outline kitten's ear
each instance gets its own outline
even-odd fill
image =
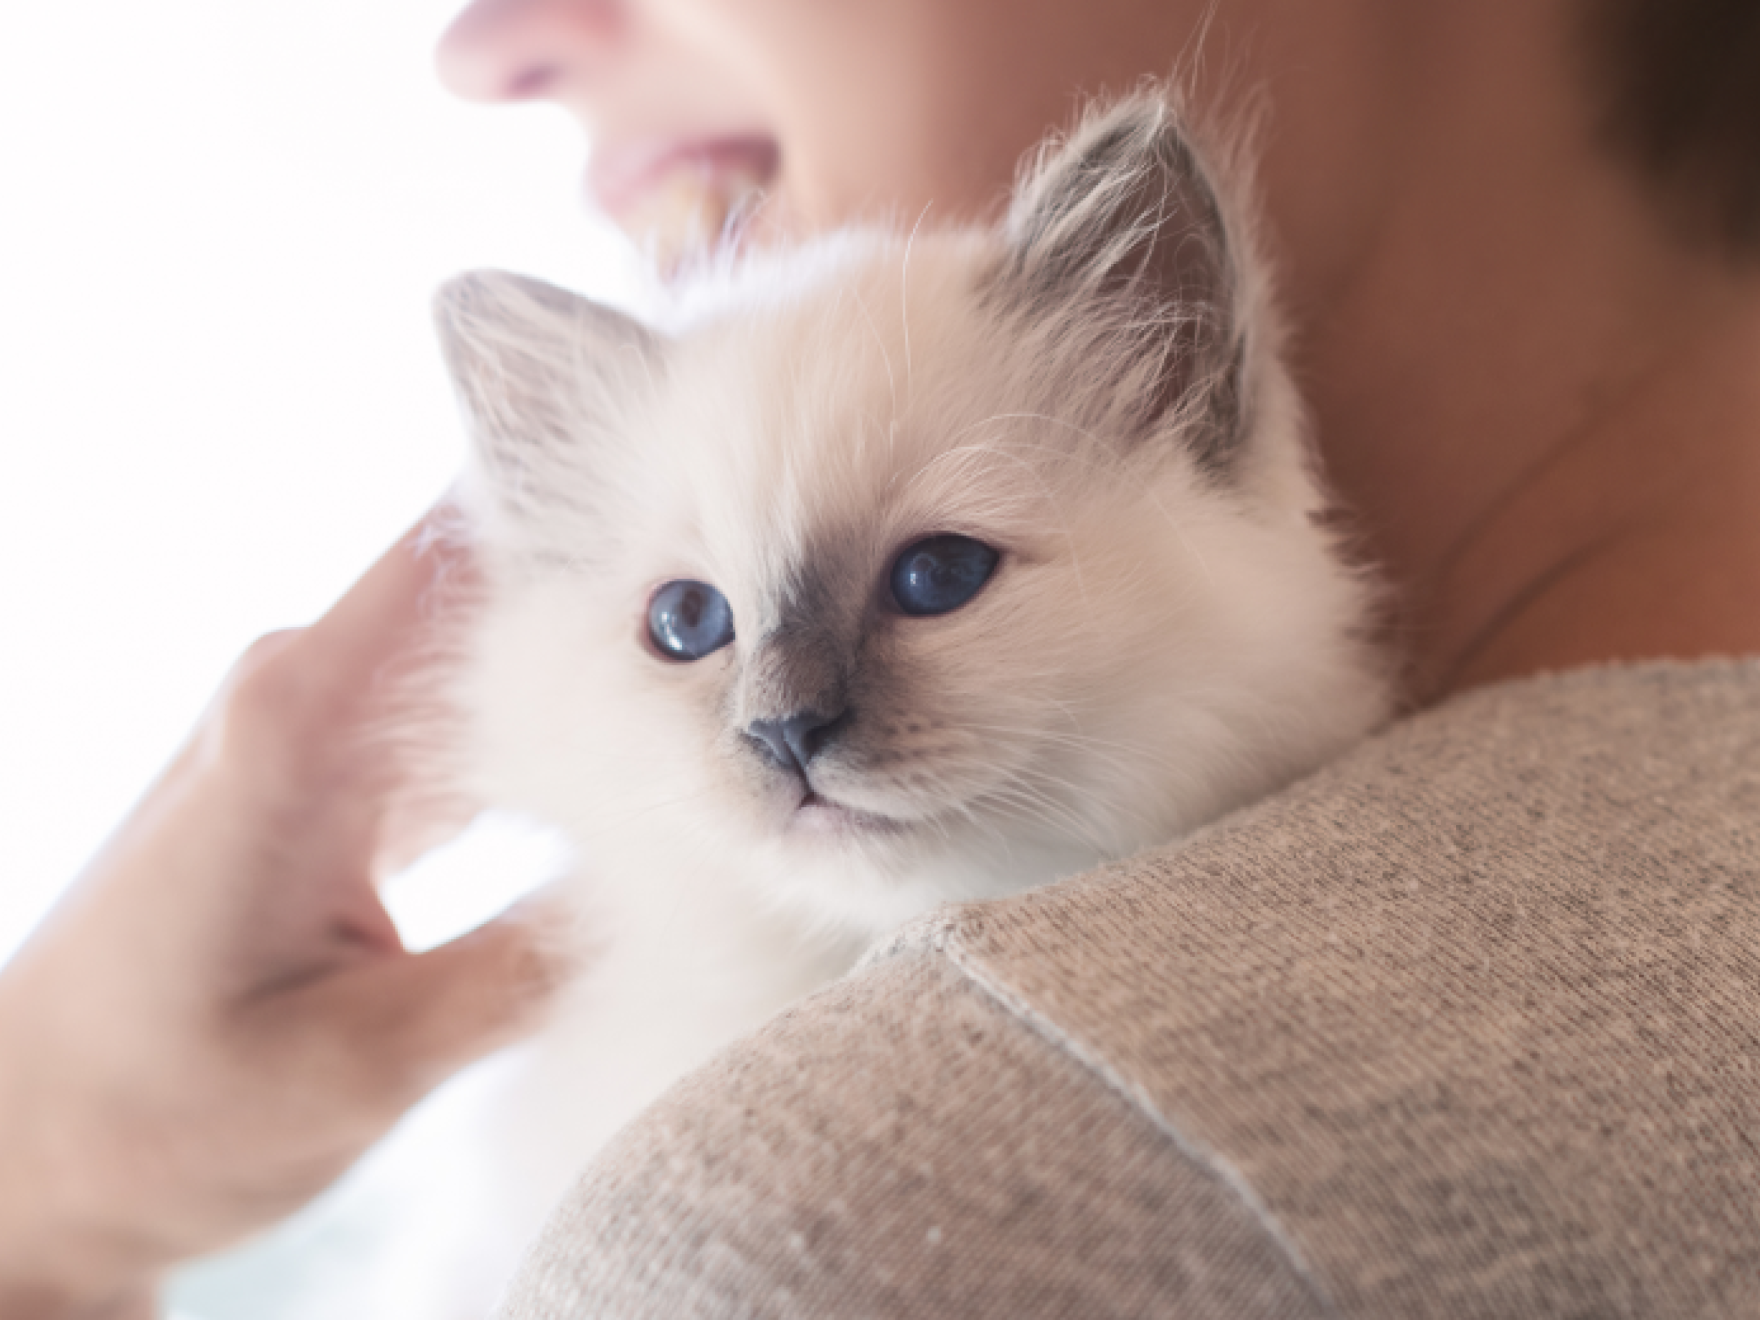
[[[488,269],[459,276],[440,287],[433,305],[444,358],[457,392],[472,445],[472,467],[500,511],[515,521],[535,519],[559,507],[582,507],[594,485],[591,478],[605,448],[622,434],[631,404],[651,392],[664,367],[663,343],[652,332],[625,314],[539,280]]]
[[[1185,430],[1203,466],[1226,469],[1243,430],[1241,380],[1244,338],[1237,309],[1239,253],[1215,190],[1167,99],[1147,92],[1090,115],[1066,141],[1048,143],[1023,172],[1004,223],[1004,282],[1033,316],[1076,318],[1093,315],[1123,334],[1111,344],[1153,371],[1152,379],[1131,381],[1141,391],[1142,426],[1155,427],[1174,409],[1198,424]]]

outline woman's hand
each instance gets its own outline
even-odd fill
[[[0,978],[0,1314],[10,1319],[149,1315],[154,1276],[168,1264],[219,1246],[296,1208],[333,1180],[412,1103],[454,1070],[532,1027],[559,973],[529,923],[511,914],[428,954],[405,953],[372,883],[397,775],[386,742],[369,737],[396,676],[419,648],[424,596],[443,571],[460,569],[458,551],[424,544],[420,528],[402,540],[315,626],[263,639],[244,657],[183,751]]]

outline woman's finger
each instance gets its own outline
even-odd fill
[[[443,591],[458,588],[469,579],[471,560],[462,540],[441,533],[444,510],[432,512],[401,536],[324,615],[300,634],[297,642],[301,663],[310,667],[312,678],[327,694],[346,697],[360,694],[385,666],[421,638],[423,625],[430,621]]]
[[[399,711],[416,689],[400,681],[421,663],[432,638],[431,626],[443,592],[468,581],[471,561],[461,542],[435,534],[436,511],[402,535],[320,619],[308,627],[264,637],[242,657],[204,724],[201,740],[223,760],[236,781],[307,798],[327,790],[351,799],[376,800],[401,777],[392,725],[410,724],[414,711]]]
[[[389,1114],[398,1113],[459,1068],[528,1034],[540,1024],[545,1010],[574,967],[574,956],[556,936],[560,915],[540,900],[523,902],[501,916],[432,951],[377,959],[292,991],[270,1010],[283,1027],[307,1039],[316,1055],[316,1064],[336,1091]]]

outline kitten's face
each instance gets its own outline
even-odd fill
[[[1252,436],[1215,443],[1242,397],[1235,366],[1200,377],[1205,350],[1186,345],[1181,389],[1166,391],[1167,360],[1134,371],[1093,362],[1095,347],[1020,271],[1018,235],[859,236],[745,278],[721,312],[670,343],[527,284],[480,282],[465,297],[511,299],[552,322],[542,354],[465,380],[475,415],[518,439],[484,444],[476,499],[492,577],[468,697],[492,791],[571,827],[589,851],[728,872],[870,926],[896,920],[934,900],[998,894],[1175,835],[1337,741],[1341,721],[1360,726],[1371,707],[1344,678],[1361,678],[1355,589],[1313,529],[1293,419],[1276,382],[1258,382]]]

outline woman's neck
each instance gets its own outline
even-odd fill
[[[1429,62],[1445,72],[1413,109],[1430,120],[1409,136],[1425,153],[1400,162],[1372,239],[1331,288],[1292,290],[1303,378],[1315,408],[1319,445],[1335,488],[1397,590],[1393,634],[1408,656],[1411,696],[1424,703],[1466,686],[1553,669],[1620,660],[1760,651],[1760,277],[1674,243],[1638,182],[1599,146],[1589,110],[1565,81],[1539,67],[1547,43],[1513,29],[1507,46],[1484,43]]]

